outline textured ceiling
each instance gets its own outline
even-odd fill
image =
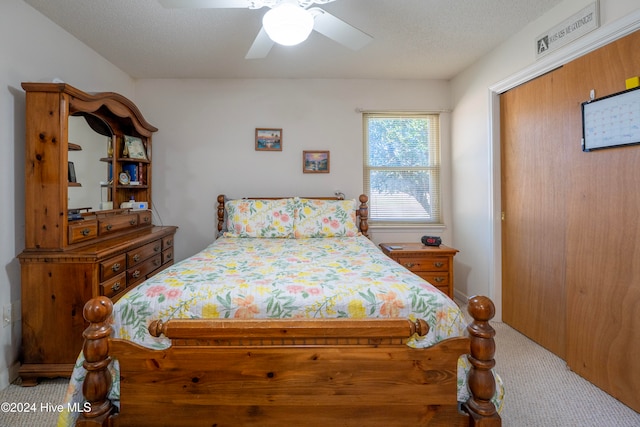
[[[269,9],[166,9],[155,0],[24,0],[29,4],[134,78],[368,78],[391,79],[450,79],[562,0],[338,0],[320,7],[372,36],[375,40],[362,49],[354,52],[314,31],[303,44],[292,47],[275,46],[266,58],[248,60],[244,57],[261,27],[261,17]]]

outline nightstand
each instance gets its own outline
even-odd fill
[[[380,247],[385,254],[406,268],[423,278],[453,299],[454,282],[453,273],[453,258],[458,250],[444,245],[436,246],[426,246],[421,243],[381,243]]]

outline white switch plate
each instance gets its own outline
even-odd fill
[[[3,306],[3,327],[10,325],[12,317],[12,308],[11,304],[7,304]]]
[[[14,303],[3,305],[3,315],[2,319],[3,327],[6,327],[15,322],[19,321],[21,317],[21,312],[20,301],[15,301]]]

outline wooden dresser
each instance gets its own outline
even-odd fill
[[[391,258],[408,269],[426,280],[434,286],[453,299],[454,295],[454,277],[453,258],[459,250],[442,245],[435,247],[411,242],[413,243],[381,243],[380,246],[383,252]]]
[[[146,122],[135,105],[125,97],[111,92],[89,94],[63,83],[22,83],[26,92],[25,249],[18,257],[21,263],[22,336],[20,375],[23,385],[36,385],[38,377],[69,376],[83,345],[83,331],[88,326],[83,317],[83,306],[92,296],[105,295],[116,301],[128,290],[160,271],[173,264],[173,249],[176,226],[153,226],[151,191],[151,136],[157,129]],[[133,140],[137,150],[135,155],[129,155],[128,143]]]

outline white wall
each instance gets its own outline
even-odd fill
[[[117,91],[126,96],[133,96],[134,81],[128,76],[20,0],[1,0],[0,6],[0,135],[0,201],[0,260],[0,310],[13,302],[15,307],[20,308],[20,266],[16,256],[24,249],[24,184],[25,162],[24,142],[25,134],[25,96],[20,84],[24,81],[50,81],[55,77],[62,79],[79,88],[88,91]],[[20,341],[20,323],[16,322],[8,326],[0,326],[0,389],[4,388],[17,374],[17,360]]]
[[[444,81],[314,80],[301,79],[237,80],[142,80],[136,84],[136,102],[148,121],[160,129],[153,139],[153,203],[163,223],[180,226],[176,239],[176,259],[181,259],[198,251],[214,240],[216,228],[216,196],[222,192],[232,197],[264,195],[284,196],[299,195],[333,195],[335,190],[341,190],[350,198],[356,198],[363,192],[363,173],[362,169],[363,137],[362,115],[358,110],[445,110],[449,108],[449,83]],[[283,128],[283,152],[256,152],[254,148],[255,127]],[[302,169],[302,150],[330,150],[330,174],[303,174]],[[427,232],[414,229],[400,235],[373,229],[373,240],[407,238],[416,241]],[[443,162],[449,165],[449,112],[443,115]],[[449,194],[449,180],[447,175],[443,186],[444,193]],[[450,241],[450,229],[442,233],[444,242]]]
[[[456,292],[465,295],[484,294],[492,297],[497,306],[497,319],[501,318],[500,186],[499,127],[497,97],[490,89],[517,84],[517,81],[529,79],[593,47],[614,32],[637,24],[640,5],[637,0],[600,0],[600,28],[551,54],[536,63],[534,44],[535,37],[560,23],[590,4],[594,0],[566,0],[546,14],[520,31],[486,57],[452,79],[452,101],[454,108],[452,122],[452,169],[454,244],[461,251],[456,257]]]

